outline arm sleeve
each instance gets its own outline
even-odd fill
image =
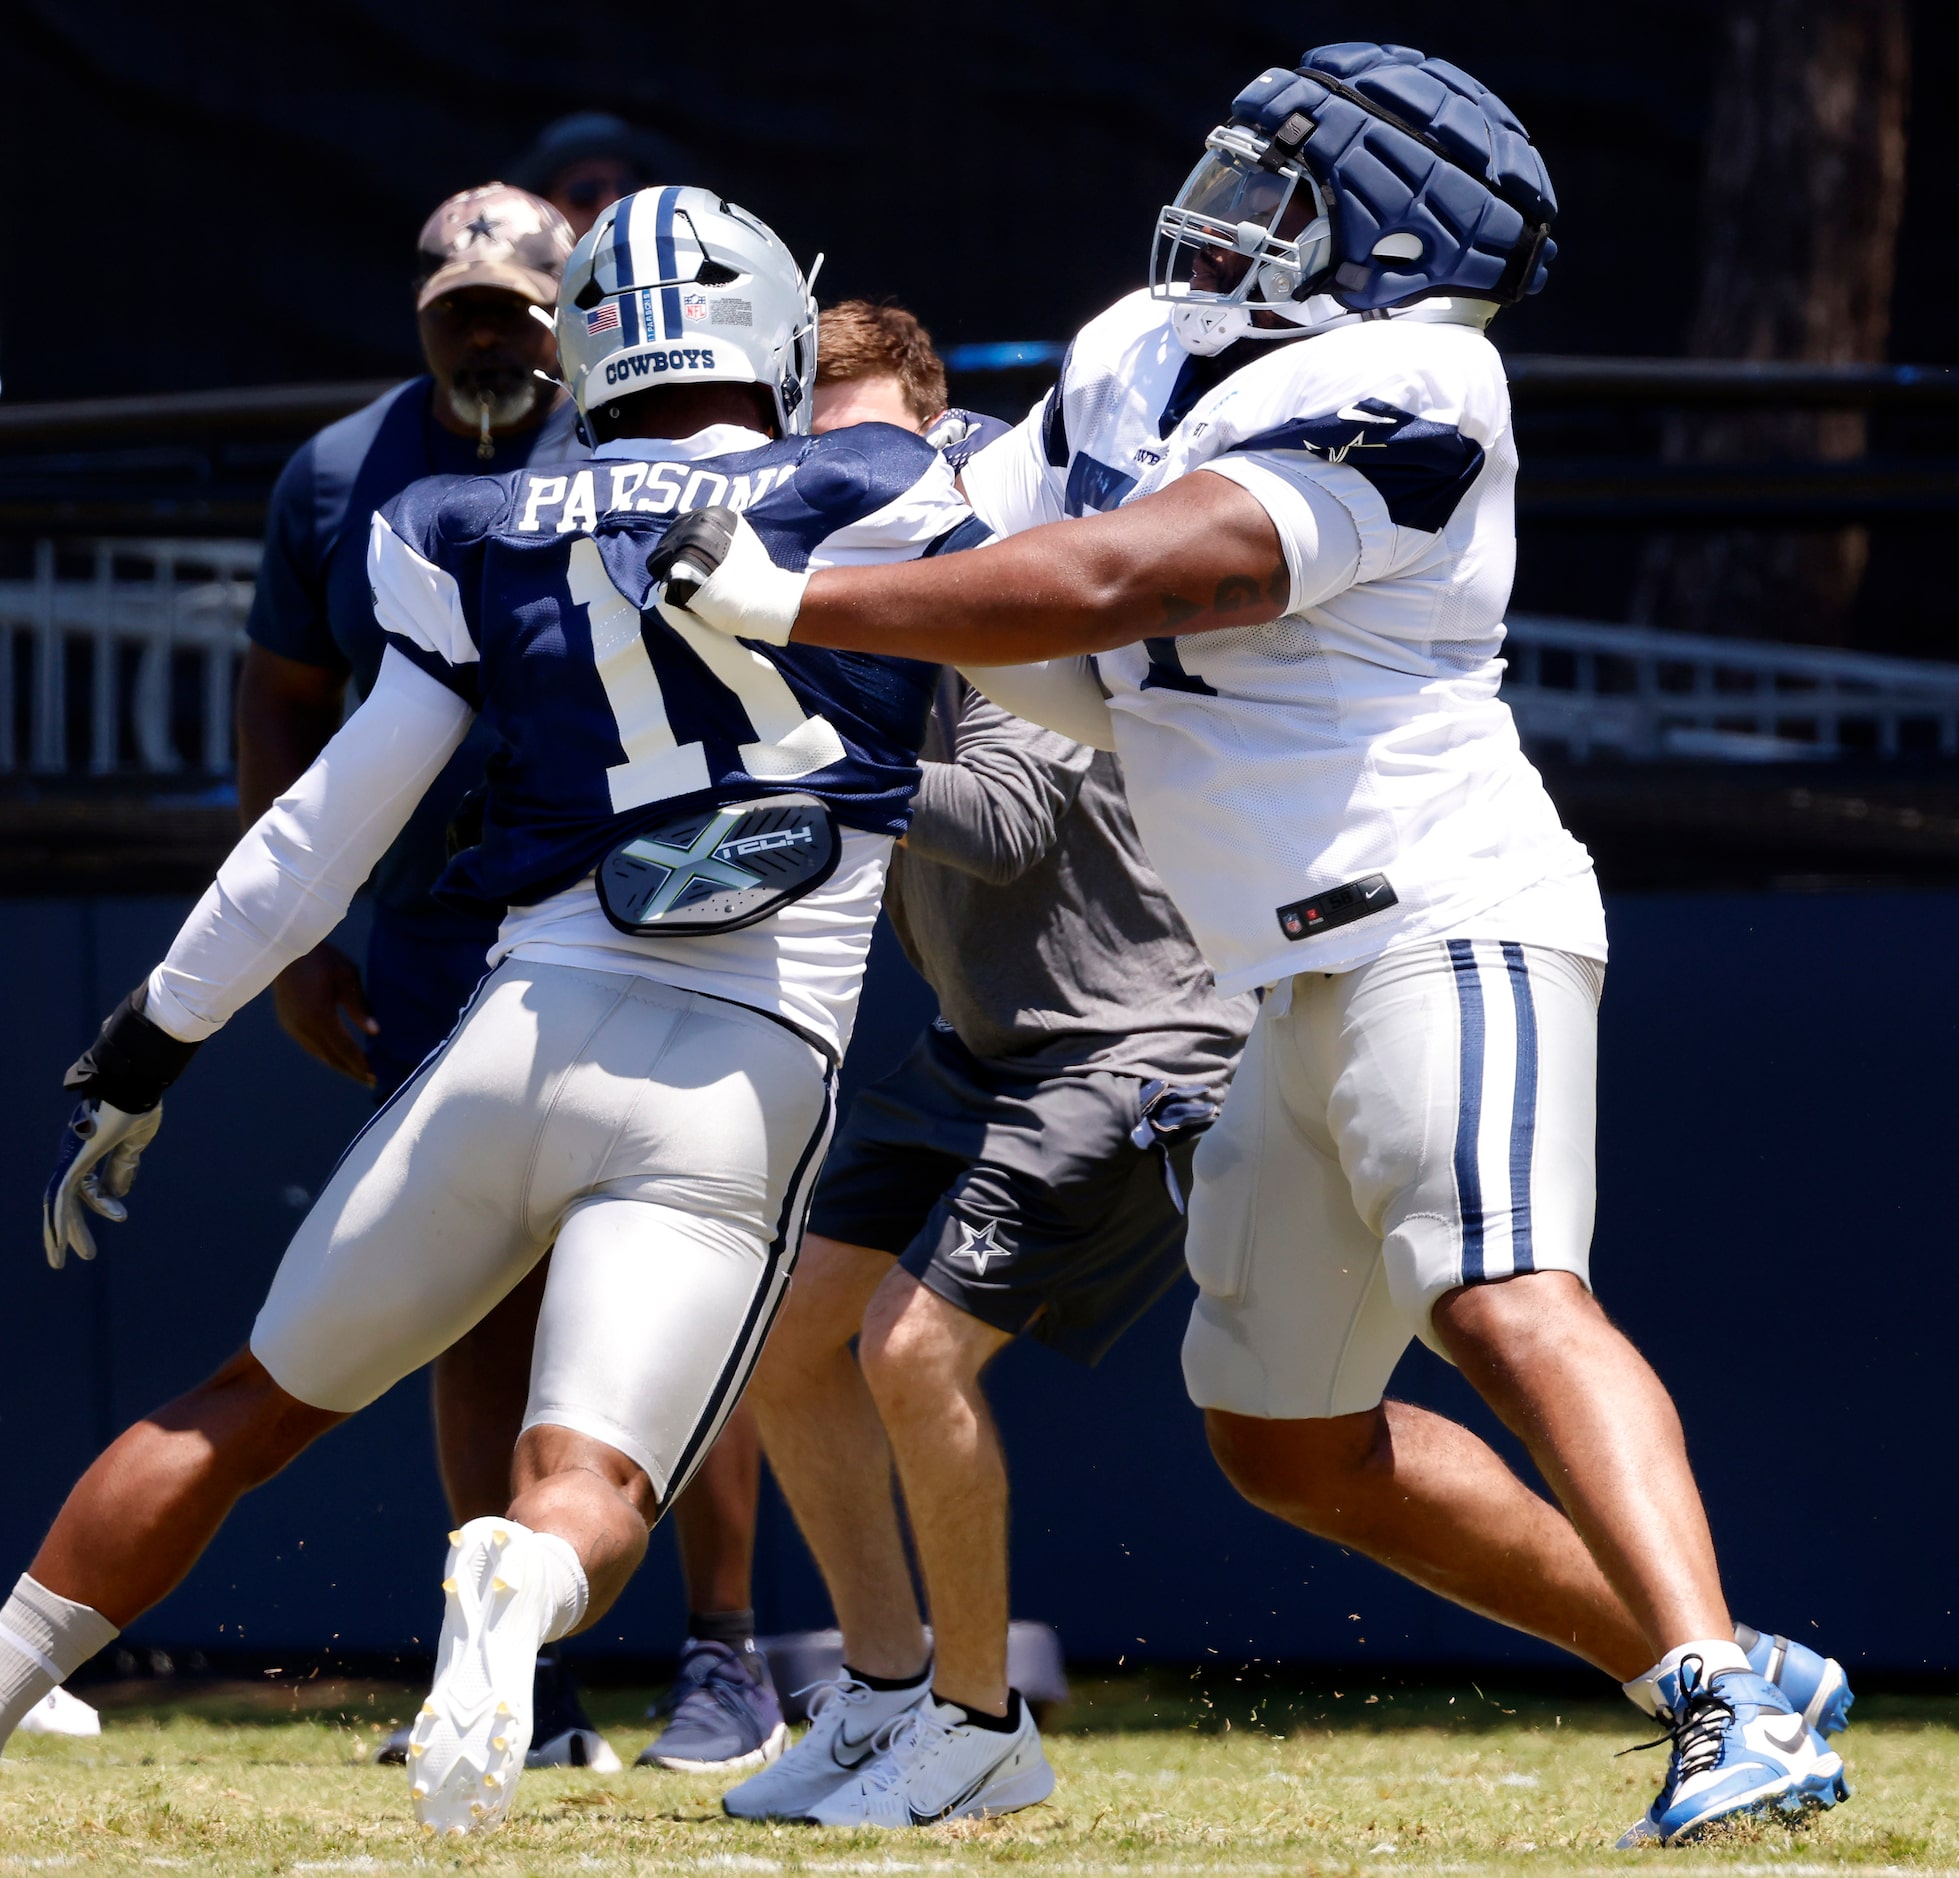
[[[1091,748],[1110,752],[1116,748],[1112,717],[1091,657],[1084,655],[1004,667],[960,667],[961,673],[978,691],[1002,709]]]
[[[189,1043],[207,1039],[287,966],[328,934],[462,740],[474,715],[468,705],[389,646],[373,691],[289,792],[275,803],[236,846],[147,983],[146,1015],[172,1036]]]
[[[1023,422],[973,456],[961,472],[960,485],[974,511],[997,536],[1012,535],[1045,523],[1064,519],[1065,474],[1048,460],[1049,398],[1038,401]]]
[[[271,652],[298,662],[345,672],[349,666],[331,631],[327,615],[313,450],[310,441],[290,459],[275,485],[247,625],[248,638]]]
[[[1004,885],[1021,876],[1050,851],[1092,759],[1092,751],[1015,717],[970,692],[962,705],[952,760],[925,763],[906,841],[908,851],[972,875],[992,885]]]
[[[1290,615],[1321,604],[1378,571],[1364,566],[1362,532],[1351,509],[1318,473],[1321,466],[1302,453],[1274,452],[1235,453],[1204,464],[1199,473],[1217,474],[1244,487],[1265,509],[1279,535],[1291,580]]]

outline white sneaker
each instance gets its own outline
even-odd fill
[[[966,1723],[958,1707],[931,1699],[893,1725],[886,1735],[887,1749],[858,1776],[821,1799],[804,1817],[818,1825],[899,1827],[922,1826],[949,1819],[1003,1814],[1042,1802],[1052,1793],[1055,1781],[1030,1710],[1016,1695],[1020,1724],[1009,1734]]]
[[[580,1768],[597,1773],[614,1773],[623,1771],[623,1762],[599,1730],[590,1727],[565,1730],[528,1750],[525,1763],[530,1768],[563,1767]]]
[[[532,1690],[537,1653],[550,1617],[544,1563],[537,1555],[537,1535],[507,1519],[479,1517],[452,1534],[437,1671],[430,1695],[411,1727],[408,1760],[414,1810],[425,1831],[456,1835],[489,1830],[503,1823],[524,1766],[532,1729]]]
[[[929,1668],[917,1684],[897,1690],[877,1691],[849,1675],[816,1685],[808,1706],[810,1725],[803,1738],[758,1772],[723,1795],[723,1810],[735,1818],[754,1819],[805,1819],[817,1802],[867,1767],[878,1754],[877,1739],[889,1726],[930,1698]]]
[[[92,1738],[102,1733],[98,1711],[60,1687],[56,1687],[17,1723],[19,1733]]]

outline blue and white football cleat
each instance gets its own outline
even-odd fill
[[[1778,1687],[1751,1668],[1706,1671],[1702,1657],[1690,1654],[1655,1680],[1671,1753],[1666,1779],[1649,1812],[1617,1842],[1622,1849],[1652,1842],[1676,1843],[1696,1838],[1716,1824],[1748,1817],[1771,1817],[1793,1824],[1814,1810],[1828,1808],[1850,1797],[1842,1763]]]
[[[1841,1664],[1789,1638],[1761,1633],[1744,1624],[1736,1624],[1735,1637],[1755,1673],[1776,1685],[1813,1730],[1826,1738],[1847,1728],[1854,1697]]]

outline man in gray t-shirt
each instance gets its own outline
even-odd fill
[[[1116,760],[1009,715],[948,674],[942,679],[909,834],[895,860],[885,903],[909,957],[938,995],[941,1014],[897,1071],[860,1094],[822,1173],[793,1286],[750,1388],[768,1455],[827,1583],[844,1637],[844,1677],[818,1693],[805,1739],[724,1798],[734,1815],[908,1826],[903,1771],[890,1758],[925,1748],[973,1773],[952,1812],[1003,1811],[1044,1798],[1053,1784],[1032,1719],[1007,1681],[1007,1495],[1004,1460],[979,1381],[987,1362],[1023,1332],[1092,1364],[1180,1275],[1189,1157],[1220,1102],[1255,1011],[1251,997],[1224,998],[1144,855],[1125,802]],[[824,313],[815,420],[921,422],[899,372],[875,370],[880,344],[912,333],[885,308]],[[890,1485],[895,1459],[935,1629],[929,1654]],[[914,1718],[874,1754],[870,1737],[904,1715]],[[835,361],[868,354],[873,369],[843,376]]]

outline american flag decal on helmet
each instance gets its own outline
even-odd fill
[[[616,301],[609,301],[598,308],[586,313],[587,331],[591,334],[618,329],[621,323],[619,306]]]

